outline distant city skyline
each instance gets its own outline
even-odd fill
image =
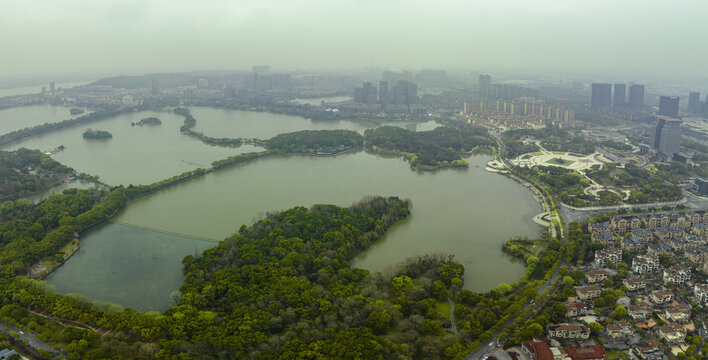
[[[6,4],[0,16],[0,32],[14,35],[0,38],[3,57],[0,79],[73,74],[104,76],[219,69],[248,70],[254,65],[267,64],[279,69],[362,69],[368,67],[412,69],[435,68],[479,72],[522,71],[597,75],[597,81],[636,79],[646,80],[687,78],[708,80],[708,47],[685,45],[701,43],[706,29],[703,16],[708,10],[708,3],[697,0],[669,3],[657,1],[558,1],[486,0],[471,2],[456,0],[441,2],[429,0],[401,1],[323,1],[291,2],[280,0],[226,2],[222,1],[153,0],[143,1],[132,0],[92,2],[73,0],[50,2],[30,0]]]

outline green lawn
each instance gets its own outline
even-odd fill
[[[447,301],[438,301],[436,304],[436,310],[440,313],[441,313],[444,318],[445,319],[449,320],[450,319],[451,311],[451,304]]]

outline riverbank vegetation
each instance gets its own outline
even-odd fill
[[[54,160],[49,156],[37,150],[32,150],[21,148],[14,151],[0,151],[0,201],[19,198],[47,188],[57,183],[67,176],[73,173],[73,169],[65,166]]]
[[[460,154],[471,151],[481,147],[493,147],[497,144],[488,136],[486,128],[466,126],[459,128],[439,127],[431,131],[416,132],[396,127],[385,126],[379,128],[366,130],[365,135],[367,150],[375,152],[400,154],[405,156],[409,161],[412,168],[428,169],[444,167],[468,167],[467,162],[461,159]]]

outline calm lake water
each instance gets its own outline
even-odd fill
[[[184,118],[168,112],[158,112],[146,111],[123,115],[90,124],[71,127],[32,137],[26,140],[8,145],[2,150],[12,150],[22,147],[45,150],[64,145],[66,149],[53,155],[54,159],[81,172],[99,176],[102,181],[110,185],[147,184],[201,167],[208,168],[213,161],[243,152],[258,151],[255,147],[245,146],[235,149],[209,146],[194,138],[181,134],[179,130],[183,123]],[[82,134],[88,128],[108,131],[114,136],[110,139],[83,139]],[[131,123],[150,116],[155,116],[162,120],[162,126],[131,126]]]
[[[304,130],[327,130],[342,129],[356,131],[363,134],[364,130],[382,126],[398,126],[413,131],[427,131],[432,130],[441,125],[432,120],[424,122],[401,121],[377,123],[364,121],[356,122],[343,120],[331,121],[316,121],[298,116],[282,114],[212,108],[208,107],[190,107],[192,115],[197,119],[196,130],[212,137],[250,138],[267,139],[282,133]]]
[[[143,310],[164,310],[169,304],[170,293],[179,287],[182,281],[181,258],[215,244],[195,239],[191,236],[221,239],[230,236],[243,224],[251,224],[266,213],[296,206],[326,203],[347,206],[367,195],[393,195],[411,199],[413,204],[412,216],[391,229],[385,237],[354,260],[354,266],[378,271],[413,256],[429,253],[450,253],[466,266],[466,288],[485,292],[501,283],[519,280],[524,270],[521,264],[510,262],[501,252],[501,243],[513,236],[534,236],[539,230],[529,220],[540,208],[527,189],[506,178],[482,170],[488,157],[471,157],[469,170],[448,170],[421,173],[410,170],[408,163],[398,158],[380,157],[361,152],[331,157],[286,156],[260,159],[247,164],[231,167],[130,202],[112,221],[81,235],[82,249],[63,266],[45,279],[64,293],[73,292]]]
[[[64,120],[71,119],[82,115],[71,115],[69,107],[54,106],[46,105],[38,105],[34,106],[18,107],[0,110],[0,135],[25,128],[50,123],[60,122]]]

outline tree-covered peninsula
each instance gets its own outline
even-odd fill
[[[439,127],[431,131],[417,132],[396,127],[386,126],[365,131],[366,146],[368,150],[376,152],[387,152],[404,155],[410,161],[411,167],[425,170],[443,167],[467,167],[468,163],[460,158],[460,153],[470,152],[479,147],[492,147],[497,144],[487,135],[487,130],[479,127],[464,126],[459,128]]]
[[[42,190],[59,182],[74,171],[72,169],[65,166],[54,160],[49,156],[37,150],[32,150],[21,148],[13,152],[0,151],[0,201],[17,198],[28,195],[34,192]]]
[[[324,154],[331,155],[363,146],[364,137],[356,132],[348,130],[305,130],[300,131],[280,134],[265,141],[264,144],[269,150],[290,153],[301,153]]]

